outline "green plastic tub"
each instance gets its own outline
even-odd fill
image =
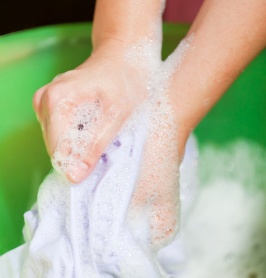
[[[23,213],[30,208],[36,198],[38,188],[45,175],[50,171],[51,167],[42,139],[41,132],[32,108],[32,96],[37,89],[50,81],[58,74],[74,68],[87,58],[91,50],[90,34],[91,30],[91,24],[70,24],[40,28],[7,35],[0,37],[0,169],[0,255],[22,243]],[[195,132],[198,138],[200,150],[207,144],[214,144],[222,147],[239,138],[245,138],[249,141],[259,144],[262,148],[266,147],[266,129],[265,125],[266,117],[266,51],[263,51],[241,75],[225,95],[198,127]],[[185,34],[188,29],[187,25],[164,25],[164,38],[163,57],[167,56]]]

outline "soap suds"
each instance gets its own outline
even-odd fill
[[[225,277],[229,278],[250,277],[264,278],[266,273],[266,223],[265,219],[266,209],[266,181],[265,177],[266,155],[266,149],[250,141],[239,140],[221,148],[208,144],[202,151],[199,158],[200,164],[201,187],[193,205],[185,214],[183,219],[179,237],[173,244],[162,249],[158,255],[166,268],[169,277],[188,278],[220,278]]]

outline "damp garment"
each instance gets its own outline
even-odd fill
[[[139,233],[133,233],[127,222],[127,211],[138,174],[140,168],[145,136],[141,125],[138,133],[122,136],[112,142],[93,173],[82,183],[78,185],[71,185],[54,172],[47,177],[39,189],[37,204],[24,215],[25,220],[24,235],[26,243],[0,257],[0,276],[12,278],[23,277],[72,277],[169,277],[166,272],[175,275],[179,270],[184,259],[182,247],[177,238],[174,242],[160,251],[159,261],[157,255],[149,247],[149,237],[148,226],[139,228]],[[183,216],[188,209],[195,193],[196,173],[196,168],[192,166],[196,147],[194,139],[191,137],[187,145],[186,154],[181,169],[181,185],[183,180],[186,185],[181,191],[181,195],[188,197],[183,199]],[[141,221],[141,226],[145,225],[145,221]]]

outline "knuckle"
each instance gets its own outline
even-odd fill
[[[44,86],[40,88],[34,93],[32,101],[34,109],[37,112],[39,109],[42,97],[46,89],[47,85],[45,86]]]
[[[43,96],[44,100],[43,100],[48,109],[51,109],[57,105],[59,100],[61,99],[62,94],[66,89],[65,85],[59,83],[55,83],[50,85],[49,86],[46,90]]]
[[[40,93],[41,92],[37,91],[36,92],[33,96],[32,104],[35,112],[37,113],[39,111],[40,99],[41,98]]]
[[[38,120],[40,121],[42,117],[42,113],[43,107],[42,108],[43,95],[45,91],[46,87],[46,86],[43,87],[37,90],[33,96],[32,102],[33,108],[36,114]]]
[[[66,85],[62,82],[54,82],[52,83],[51,83],[47,89],[47,92],[51,94],[58,94],[66,89]]]

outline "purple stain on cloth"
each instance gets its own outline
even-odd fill
[[[118,147],[121,146],[121,142],[118,140],[116,140],[116,142],[115,140],[113,144]]]
[[[107,163],[108,159],[108,156],[105,152],[104,155],[103,153],[101,157],[104,163]]]
[[[132,145],[130,151],[130,156],[132,156],[133,152],[134,145]]]

